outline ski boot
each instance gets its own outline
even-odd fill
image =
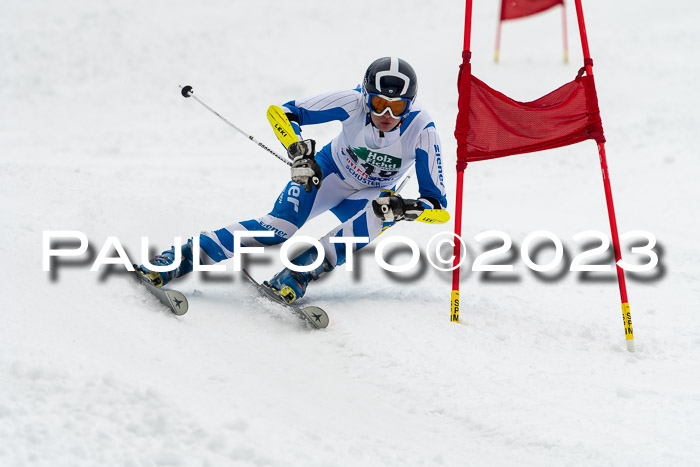
[[[153,286],[162,287],[167,284],[173,279],[191,272],[193,268],[192,239],[189,239],[188,242],[181,247],[181,252],[182,256],[180,265],[171,271],[163,272],[150,271],[145,265],[134,265],[137,272],[147,277]],[[157,266],[167,266],[173,264],[175,257],[175,246],[170,249],[163,252],[150,261],[151,264]]]
[[[304,296],[308,285],[312,280],[316,280],[323,274],[333,269],[333,267],[325,257],[323,262],[319,267],[314,270],[305,272],[298,272],[285,268],[274,276],[269,282],[267,280],[262,284],[268,287],[283,299],[286,303],[291,304]],[[295,265],[304,266],[312,264],[316,259],[318,255],[317,250],[312,247],[290,262]]]

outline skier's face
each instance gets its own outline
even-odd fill
[[[387,132],[392,130],[396,128],[401,119],[392,117],[389,112],[385,113],[384,115],[378,116],[370,112],[370,115],[372,122],[377,129],[383,132]]]

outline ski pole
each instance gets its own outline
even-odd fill
[[[196,96],[194,94],[192,86],[188,85],[184,86],[180,86],[182,96],[186,98],[191,97],[230,126],[253,142],[285,163],[290,167],[293,163],[286,157],[279,154],[260,142],[256,140],[253,136],[248,134],[244,131],[229,121],[212,108],[205,103]]]
[[[411,177],[411,174],[408,174],[403,180],[395,191],[394,193],[397,194],[402,190],[408,181]]]

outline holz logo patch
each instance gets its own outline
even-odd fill
[[[376,152],[364,147],[358,148],[348,148],[348,153],[380,170],[389,171],[398,171],[401,167],[402,163],[402,159],[386,154]]]

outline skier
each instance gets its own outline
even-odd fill
[[[414,221],[425,209],[444,209],[447,203],[443,183],[440,140],[431,118],[416,99],[417,77],[412,67],[401,58],[383,57],[374,61],[367,69],[361,86],[351,90],[327,93],[304,100],[294,100],[284,104],[283,109],[300,140],[288,146],[288,155],[292,159],[291,180],[278,197],[271,212],[259,218],[238,222],[218,230],[202,232],[199,237],[202,264],[212,264],[233,257],[234,231],[272,231],[275,237],[241,237],[241,246],[255,246],[279,244],[287,240],[308,220],[329,209],[342,223],[320,240],[326,254],[320,266],[309,272],[297,272],[285,267],[266,284],[289,304],[303,296],[310,281],[344,263],[346,258],[346,244],[330,242],[331,237],[368,237],[370,242],[384,230],[400,220]],[[181,248],[182,260],[179,266],[170,272],[151,272],[146,265],[137,266],[137,270],[148,277],[158,288],[193,270],[192,238]],[[314,140],[301,138],[301,126],[336,121],[342,122],[342,131],[317,153]],[[396,183],[415,163],[420,199],[405,199],[393,193]],[[290,261],[295,265],[308,266],[317,260],[318,252],[314,246]],[[153,258],[151,264],[161,266],[174,263],[175,253],[174,247]],[[358,243],[347,247],[359,249],[368,243]]]

